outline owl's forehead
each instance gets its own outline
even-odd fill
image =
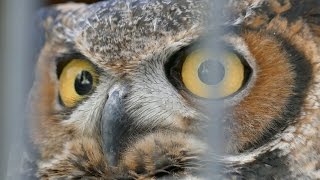
[[[49,35],[49,39],[70,46],[73,51],[78,51],[96,63],[101,65],[112,64],[120,62],[136,62],[158,51],[163,52],[172,47],[180,47],[187,44],[196,39],[206,31],[212,27],[220,25],[212,25],[212,19],[216,19],[218,14],[212,11],[222,10],[214,6],[219,6],[214,1],[202,0],[197,1],[193,0],[127,0],[121,1],[111,0],[88,5],[73,4],[58,6],[54,8],[56,13],[45,21],[47,33]],[[246,0],[242,1],[230,1],[231,3],[220,6],[225,8],[220,13],[228,12],[230,19],[225,21],[238,21],[242,17],[234,17],[233,14],[241,15],[240,11],[246,11],[246,8],[257,6],[263,2],[260,0]]]
[[[90,13],[89,18],[86,18],[85,30],[80,33],[75,39],[77,47],[85,54],[89,56],[96,56],[93,58],[104,62],[121,60],[122,61],[131,61],[137,59],[144,59],[140,56],[145,56],[154,51],[162,49],[161,45],[166,45],[175,43],[187,37],[190,39],[196,29],[199,30],[200,25],[203,14],[201,11],[204,2],[199,3],[195,3],[191,1],[121,1],[110,1],[87,7],[94,10]]]

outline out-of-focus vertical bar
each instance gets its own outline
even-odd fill
[[[1,83],[0,88],[0,143],[1,147],[0,150],[0,160],[1,158],[0,165],[0,179],[4,179],[6,172],[7,157],[6,155],[8,151],[8,149],[6,145],[7,144],[6,139],[5,126],[3,113],[4,113],[3,109],[4,103],[4,94],[3,89],[4,83]],[[4,39],[3,32],[3,24],[4,18],[2,18],[3,16],[3,9],[4,3],[3,1],[0,1],[0,82],[4,81],[3,80],[4,73],[3,72],[3,56],[4,42],[3,37]]]
[[[23,132],[26,127],[26,112],[25,107],[27,96],[27,92],[31,83],[31,68],[33,64],[32,55],[33,49],[35,45],[32,42],[32,35],[31,30],[35,9],[35,0],[2,0],[0,3],[1,22],[0,27],[1,36],[0,61],[0,96],[1,142],[1,175],[0,179],[14,179],[12,180],[26,179],[20,175],[23,170],[22,164],[25,152]]]
[[[211,150],[208,156],[209,161],[209,165],[206,170],[204,176],[208,179],[219,179],[223,178],[218,174],[222,169],[221,165],[212,157],[215,156],[219,157],[224,154],[225,143],[224,138],[225,134],[223,124],[223,118],[225,117],[224,100],[217,99],[210,102],[208,106],[207,105],[207,109],[209,116],[209,121],[207,125],[207,132],[206,136],[208,145],[209,145]],[[216,61],[223,57],[224,57],[225,48],[221,42],[223,42],[223,34],[224,32],[223,25],[225,21],[224,13],[224,9],[229,1],[221,0],[210,0],[209,14],[211,14],[209,21],[208,27],[210,36],[202,42],[204,47],[210,49],[210,60]],[[211,75],[215,75],[214,71],[218,70],[211,66],[210,72],[213,72]],[[211,92],[214,97],[219,97],[219,93],[218,92]]]

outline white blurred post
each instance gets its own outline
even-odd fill
[[[26,127],[25,116],[26,118],[26,112],[25,107],[27,96],[27,92],[31,84],[31,80],[33,61],[32,59],[35,46],[32,41],[32,34],[31,30],[35,13],[35,0],[0,0],[0,37],[1,41],[0,56],[0,107],[1,149],[0,155],[1,160],[0,179],[7,180],[13,180],[26,179],[25,177],[21,177],[20,173],[24,167],[21,167],[25,150],[23,132]]]
[[[207,138],[207,142],[210,147],[210,153],[206,156],[208,156],[209,164],[204,172],[204,176],[208,179],[214,180],[218,180],[222,178],[218,172],[221,172],[222,169],[221,164],[219,164],[213,156],[217,157],[221,157],[224,153],[225,143],[223,138],[225,135],[223,124],[223,119],[225,115],[224,102],[223,100],[215,100],[211,101],[207,107],[207,112],[209,112],[209,121],[207,124],[206,134]],[[222,37],[224,32],[223,25],[225,21],[225,14],[224,10],[228,1],[222,0],[210,0],[211,5],[209,9],[211,15],[210,17],[208,26],[210,33],[209,32],[210,37],[206,38],[202,43],[206,48],[210,49],[211,54],[211,60],[218,59],[224,55],[224,47],[222,43],[223,41]],[[219,97],[219,94],[214,94],[215,92],[211,92],[215,97]],[[209,69],[209,71],[214,71],[217,69]]]

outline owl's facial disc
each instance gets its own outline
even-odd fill
[[[216,5],[210,0],[127,0],[123,1],[109,0],[90,5],[80,4],[60,5],[53,7],[41,24],[45,32],[46,40],[39,56],[37,74],[31,98],[35,125],[34,138],[41,152],[38,174],[43,179],[183,179],[187,175],[199,175],[203,167],[211,163],[224,165],[218,171],[216,179],[222,179],[224,174],[234,174],[242,179],[258,179],[251,172],[271,174],[265,178],[273,177],[273,172],[278,170],[281,163],[286,165],[301,163],[309,173],[310,167],[319,167],[310,156],[305,159],[287,159],[293,157],[300,157],[307,152],[314,155],[317,128],[310,127],[319,124],[314,114],[319,106],[318,90],[319,38],[318,23],[319,8],[314,8],[317,0],[302,1],[296,0],[269,0],[226,1],[226,6],[222,8],[223,22],[212,23],[218,12],[212,11],[210,7]],[[209,48],[204,42],[212,41],[207,36],[218,30],[220,25],[227,30],[220,37],[213,37],[221,49]],[[222,142],[218,148],[212,141],[220,138]],[[229,158],[224,159],[217,149],[226,153]],[[70,57],[66,54],[75,52],[81,54]],[[275,179],[291,178],[284,175]],[[284,169],[291,173],[295,168]],[[57,64],[57,58],[64,56]],[[315,165],[310,166],[307,161]]]

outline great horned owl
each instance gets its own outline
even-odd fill
[[[320,0],[231,0],[224,3],[221,9],[222,20],[212,25],[211,21],[217,14],[210,9],[216,5],[210,0],[126,0],[122,1],[110,0],[87,5],[74,3],[59,5],[43,10],[41,23],[46,36],[37,64],[37,74],[30,98],[33,140],[40,153],[38,163],[37,176],[42,179],[206,179],[220,178],[271,179],[320,179]],[[204,132],[208,131],[207,126],[216,126],[210,120],[211,114],[206,106],[212,102],[223,103],[223,114],[218,118],[223,136],[222,154],[214,154],[215,146],[210,146]],[[223,30],[221,36],[214,38],[209,38],[220,26]],[[211,49],[207,40],[214,42],[224,48]],[[212,163],[219,168],[211,171]]]

